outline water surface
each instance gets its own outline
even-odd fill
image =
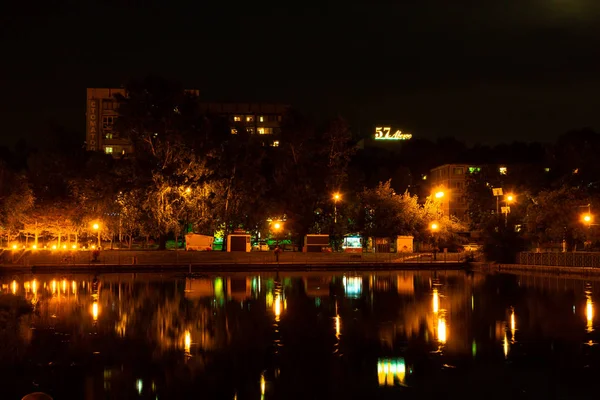
[[[404,271],[394,272],[209,274],[191,279],[181,275],[139,274],[73,275],[8,275],[0,278],[0,362],[3,399],[19,399],[29,392],[44,391],[59,399],[174,399],[197,398],[239,399],[458,398],[590,398],[600,392],[600,372],[596,306],[596,281],[527,275],[468,273],[461,271]],[[17,318],[18,299],[33,306],[33,312]]]

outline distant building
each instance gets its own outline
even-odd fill
[[[87,88],[86,119],[86,148],[90,151],[100,151],[118,157],[129,154],[134,150],[131,142],[126,138],[120,137],[114,129],[114,125],[118,114],[117,108],[118,104],[115,98],[116,94],[125,95],[126,91],[122,88]],[[237,134],[239,129],[245,129],[249,134],[267,135],[264,145],[279,146],[278,136],[283,116],[289,106],[278,104],[241,103],[201,103],[200,107],[203,112],[224,117],[229,121],[232,134]],[[200,95],[197,90],[189,90],[196,95]]]
[[[466,189],[467,175],[479,171],[479,167],[462,164],[447,164],[432,169],[427,179],[429,183],[431,191],[431,195],[440,200],[443,214],[455,216],[463,220],[467,218],[467,210]]]

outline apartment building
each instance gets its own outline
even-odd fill
[[[127,95],[124,88],[87,88],[86,123],[86,147],[88,151],[101,151],[116,157],[125,156],[133,151],[133,146],[127,138],[120,137],[114,128],[115,121],[118,117],[118,104],[115,98],[116,94]],[[265,135],[264,145],[279,146],[278,136],[283,116],[289,107],[280,104],[242,103],[215,103],[205,102],[200,104],[201,111],[205,113],[225,117],[230,123],[231,134],[237,134],[240,129],[244,129],[247,133],[261,135]],[[199,95],[198,90],[190,90],[195,95]]]

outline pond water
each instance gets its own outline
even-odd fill
[[[496,398],[590,398],[600,390],[600,351],[595,300],[598,281],[526,274],[467,273],[463,271],[401,271],[397,272],[349,272],[208,274],[191,279],[181,275],[138,274],[72,275],[5,275],[0,278],[0,353],[1,399],[18,399],[30,392],[43,391],[58,399],[277,399]],[[26,313],[26,305],[32,305],[34,311]]]

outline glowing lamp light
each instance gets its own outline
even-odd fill
[[[186,354],[189,354],[191,349],[191,334],[189,330],[187,330],[185,331],[184,340],[184,350]]]
[[[187,194],[191,193],[191,188],[189,187],[187,188],[186,189],[186,193],[189,193]]]
[[[55,246],[54,244],[52,247],[53,250],[56,250],[57,248],[56,244]]]
[[[337,201],[341,199],[341,196],[339,192],[337,192],[333,194],[333,197],[335,201]]]
[[[592,215],[588,214],[584,214],[582,218],[583,221],[587,223],[588,223],[592,222],[593,218]]]
[[[72,249],[76,249],[77,247],[78,246],[74,244],[73,246],[72,244]]]
[[[16,250],[18,246],[15,244],[11,247],[15,250]]]
[[[94,230],[98,230],[99,229],[99,225],[98,223],[94,223],[92,227],[93,227]]]
[[[92,245],[91,248],[94,249],[97,247],[94,245]]]
[[[33,244],[32,249],[36,250],[34,249],[37,249],[37,245],[34,245]]]
[[[65,245],[63,245],[63,249],[66,249],[68,247]]]
[[[98,320],[99,312],[99,306],[97,302],[94,302],[92,306],[92,313],[93,321],[97,321]]]
[[[282,225],[278,222],[276,222],[273,226],[275,230],[277,230],[281,229]]]
[[[511,203],[515,201],[516,197],[516,196],[512,194],[508,194],[506,197],[506,201],[509,203]]]
[[[431,226],[430,225],[432,231],[437,231],[439,229],[439,225],[436,223],[432,223]]]
[[[439,199],[444,197],[444,193],[443,191],[439,191],[435,193],[435,197]]]

